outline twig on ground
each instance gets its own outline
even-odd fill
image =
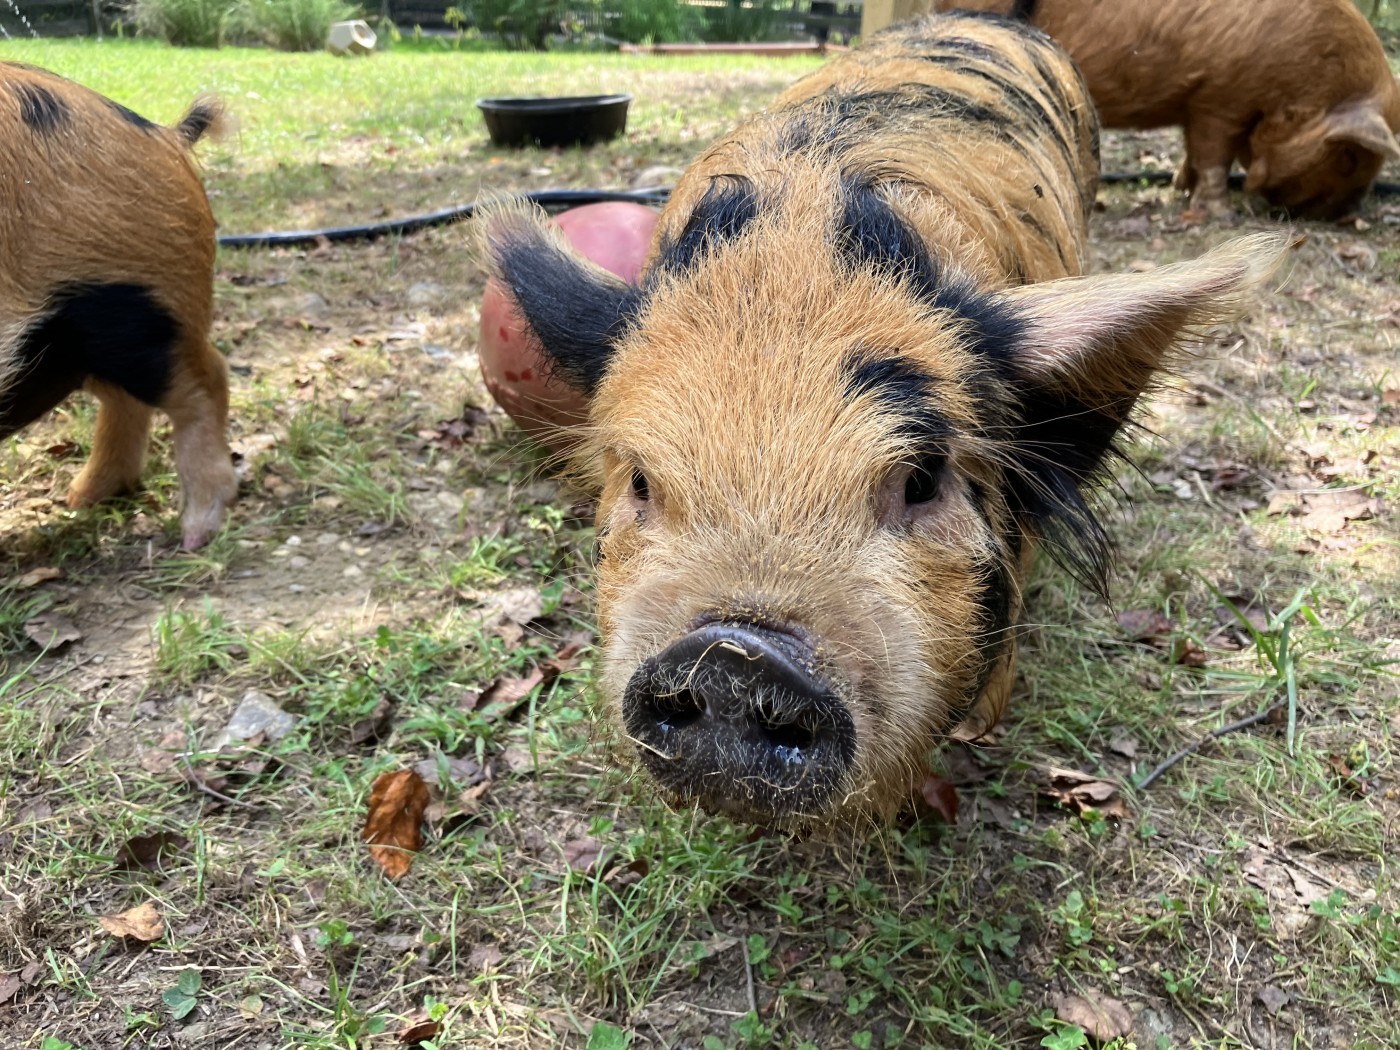
[[[747,994],[749,1009],[756,1018],[758,1011],[753,970],[746,936],[740,939],[743,952],[747,985]]]
[[[1273,714],[1285,707],[1285,703],[1277,703],[1263,711],[1218,728],[1170,756],[1162,762],[1137,784],[1138,790],[1144,790],[1163,774],[1210,741],[1231,733],[1254,726],[1268,720]]]
[[[1192,385],[1205,392],[1230,401],[1244,408],[1255,422],[1268,432],[1283,448],[1307,454],[1307,450],[1302,446],[1284,437],[1270,421],[1265,418],[1243,397],[1211,381],[1202,378],[1192,380]]]
[[[185,773],[185,780],[199,791],[224,804],[241,808],[256,808],[249,803],[244,802],[226,795],[211,787],[186,759],[181,756],[180,761]]]

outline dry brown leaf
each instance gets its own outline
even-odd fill
[[[1377,501],[1362,491],[1327,491],[1307,494],[1306,509],[1299,523],[1311,531],[1327,534],[1336,534],[1342,532],[1350,521],[1366,520],[1375,516]]]
[[[1290,1000],[1289,994],[1275,985],[1270,984],[1262,987],[1256,993],[1257,997],[1266,1008],[1271,1016],[1276,1016]]]
[[[127,938],[144,943],[150,943],[159,939],[165,933],[165,924],[154,903],[148,901],[117,915],[99,917],[99,922],[103,929],[114,937]]]
[[[395,708],[394,702],[386,695],[381,695],[370,715],[354,724],[350,733],[350,742],[354,745],[361,745],[377,741],[384,735],[391,721]]]
[[[498,679],[482,693],[477,707],[488,721],[509,718],[528,697],[535,687],[543,683],[545,675],[541,669],[536,668],[527,677]]]
[[[0,974],[0,1005],[7,1003],[25,986],[18,973]]]
[[[503,954],[496,944],[488,942],[483,942],[474,946],[469,954],[468,960],[469,966],[479,972],[485,972],[493,969],[498,966],[503,959]]]
[[[607,871],[603,877],[604,882],[620,887],[638,884],[650,872],[650,863],[645,857],[638,857],[628,862],[612,866]]]
[[[1157,610],[1130,610],[1117,614],[1116,621],[1131,641],[1159,645],[1172,633],[1173,625],[1164,614]]]
[[[411,769],[386,773],[377,778],[371,789],[367,816],[361,839],[368,844],[370,855],[391,880],[397,880],[410,870],[415,854],[423,847],[422,822],[430,800],[430,793],[422,777]]]
[[[54,613],[41,613],[27,620],[23,628],[27,636],[46,651],[56,651],[71,643],[79,641],[83,638],[83,633],[67,617]]]
[[[162,860],[185,848],[188,844],[188,839],[176,832],[164,831],[142,836],[134,836],[127,840],[117,854],[116,865],[119,869],[133,870],[138,868],[153,871],[160,869]]]
[[[1189,638],[1179,638],[1173,647],[1172,654],[1172,662],[1185,667],[1194,668],[1201,668],[1207,665],[1208,659],[1206,652],[1197,642]]]
[[[164,775],[173,771],[179,754],[187,744],[186,734],[182,730],[174,729],[163,735],[155,747],[143,750],[139,760],[143,769],[155,775]]]
[[[1066,995],[1059,998],[1056,1003],[1057,1018],[1066,1023],[1076,1025],[1094,1040],[1103,1043],[1128,1036],[1133,1028],[1133,1016],[1131,1011],[1123,1002],[1087,989],[1092,998],[1079,995]]]
[[[1358,775],[1347,758],[1335,753],[1328,753],[1327,758],[1327,763],[1341,786],[1351,794],[1357,797],[1363,797],[1370,793],[1371,785],[1365,777]]]
[[[1132,813],[1119,793],[1119,785],[1075,770],[1058,767],[1049,767],[1042,772],[1042,778],[1045,782],[1041,789],[1041,793],[1080,816],[1090,810],[1096,811],[1106,818],[1120,820],[1129,818]]]
[[[448,790],[454,787],[473,787],[488,778],[489,770],[474,759],[435,755],[417,762],[412,768],[430,787],[437,787]]]
[[[1129,735],[1120,733],[1114,736],[1109,743],[1109,750],[1125,758],[1132,759],[1136,757],[1139,745],[1135,738]]]
[[[16,580],[15,587],[20,590],[31,589],[45,582],[61,578],[63,574],[61,569],[54,567],[40,567],[25,573]]]
[[[590,836],[566,842],[562,848],[565,861],[569,868],[586,874],[598,870],[600,862],[606,853],[606,846]]]
[[[954,825],[957,821],[959,805],[959,797],[956,789],[950,781],[929,771],[917,785],[918,793],[917,797],[927,809],[945,824]]]
[[[410,1046],[416,1046],[427,1040],[434,1039],[440,1033],[442,1026],[440,1022],[425,1016],[421,1015],[411,1021],[398,1033],[397,1040],[401,1045]]]

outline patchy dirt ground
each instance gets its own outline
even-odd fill
[[[1111,520],[1122,550],[1114,610],[1105,610],[1050,568],[1037,574],[1021,682],[1007,727],[984,748],[951,750],[944,761],[962,800],[955,828],[925,819],[831,843],[776,840],[691,814],[668,814],[610,768],[587,722],[590,521],[482,392],[473,351],[482,280],[456,229],[312,250],[221,254],[215,336],[233,368],[234,440],[245,480],[231,528],[203,553],[177,553],[168,447],[158,440],[149,491],[108,508],[70,514],[60,502],[92,435],[92,407],[77,400],[0,450],[4,673],[0,719],[0,1046],[345,1047],[406,1045],[397,1033],[425,1016],[440,1046],[1082,1046],[1095,1027],[1113,1047],[1385,1047],[1400,1044],[1400,903],[1392,871],[1400,810],[1394,767],[1400,710],[1392,664],[1400,655],[1400,374],[1400,198],[1374,201],[1348,227],[1310,225],[1279,290],[1238,325],[1210,334],[1201,358],[1159,399]],[[1094,222],[1095,271],[1157,266],[1271,221],[1244,213],[1232,229],[1201,222],[1164,188],[1109,187]],[[436,790],[428,843],[407,877],[390,884],[357,841],[374,776],[418,764]],[[641,134],[602,171],[570,154],[491,164],[478,148],[467,174],[502,188],[626,181],[718,131],[710,124],[650,149]],[[366,164],[283,213],[320,220],[429,176]],[[251,689],[291,713],[293,729],[215,753],[220,732]],[[1286,699],[1296,692],[1297,726],[1271,720],[1210,743],[1142,791],[1132,785],[1177,748]],[[1174,135],[1109,136],[1106,168],[1169,167]],[[158,937],[113,937],[98,921],[149,902],[162,918]],[[259,194],[222,169],[211,180],[220,195]],[[746,105],[759,105],[785,78],[745,84]]]

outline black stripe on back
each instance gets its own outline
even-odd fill
[[[22,122],[34,132],[40,134],[51,134],[70,122],[70,112],[66,103],[54,92],[47,87],[33,83],[23,82],[12,85],[12,89],[20,104],[20,115]]]
[[[931,308],[949,310],[966,323],[968,348],[995,361],[1002,368],[1025,333],[1025,322],[1004,300],[983,292],[966,280],[943,275],[922,238],[881,194],[869,177],[849,175],[842,183],[842,209],[836,239],[837,250],[854,266],[872,268],[908,285],[911,291]]]
[[[157,127],[155,123],[145,118],[123,105],[110,99],[103,99],[108,107],[123,121],[144,131],[151,131]]]

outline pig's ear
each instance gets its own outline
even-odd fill
[[[618,341],[633,322],[641,304],[641,291],[580,255],[540,209],[523,202],[494,204],[480,213],[476,221],[480,246],[490,273],[501,282],[519,312],[536,335],[555,374],[591,398],[603,379]]]
[[[1084,581],[1102,590],[1108,559],[1107,539],[1084,499],[1081,487],[1095,478],[1115,450],[1115,440],[1157,372],[1171,363],[1175,347],[1191,329],[1231,318],[1243,298],[1278,268],[1288,245],[1287,237],[1266,234],[1236,240],[1198,259],[1143,273],[1076,278],[1029,285],[1002,293],[1025,323],[1024,333],[1009,350],[1008,370],[1021,403],[1007,441],[1012,501],[1016,511],[1040,533],[1057,559]]]
[[[1352,143],[1389,160],[1400,159],[1400,142],[1387,123],[1378,105],[1374,101],[1337,108],[1326,116],[1325,141]]]

